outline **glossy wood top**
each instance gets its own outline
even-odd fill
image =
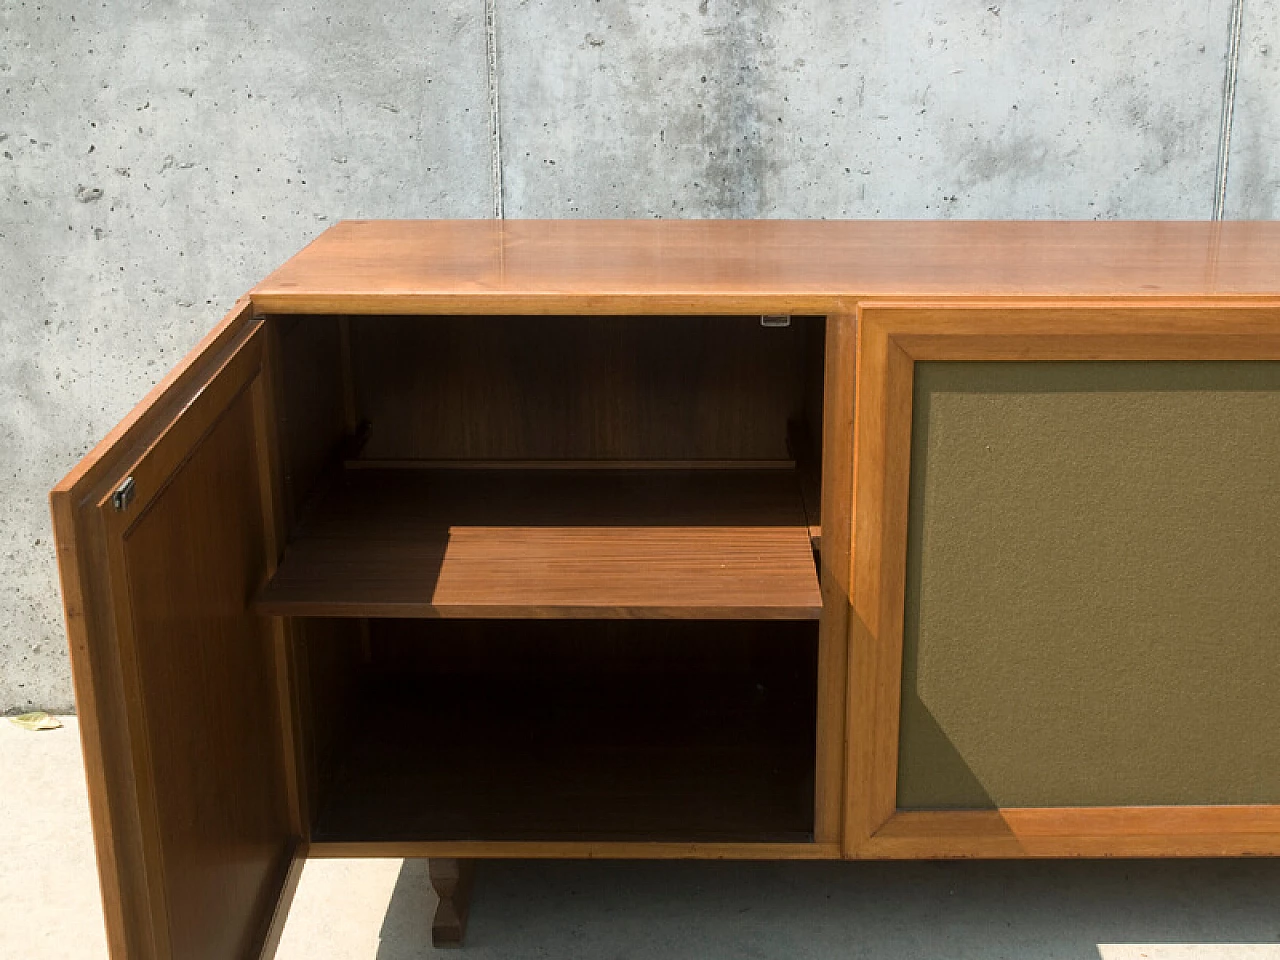
[[[250,297],[260,311],[297,313],[530,312],[586,311],[619,312],[745,309],[825,312],[844,299],[1025,296],[1106,298],[1121,297],[1280,296],[1280,222],[858,221],[586,221],[474,221],[343,221],[328,230],[254,289]]]

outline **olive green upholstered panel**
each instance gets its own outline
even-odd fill
[[[898,802],[903,809],[1280,802],[1280,362],[923,362],[916,364]]]

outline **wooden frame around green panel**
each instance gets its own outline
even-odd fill
[[[1001,808],[988,810],[899,811],[896,797],[903,648],[914,363],[923,360],[1280,360],[1280,304],[1251,301],[1004,301],[862,303],[858,309],[852,527],[854,548],[850,576],[851,605],[844,853],[855,858],[1280,855],[1280,805]]]

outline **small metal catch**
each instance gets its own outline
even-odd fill
[[[789,327],[791,323],[791,317],[788,315],[761,315],[760,320],[762,327],[776,328]]]
[[[111,501],[115,511],[125,511],[133,501],[136,494],[136,484],[132,476],[126,478],[112,494]]]

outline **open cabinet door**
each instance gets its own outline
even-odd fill
[[[52,506],[111,957],[168,960],[240,960],[272,953],[300,865],[299,828],[288,725],[280,708],[286,692],[285,656],[274,621],[251,614],[248,605],[277,560],[276,502],[263,325],[245,300],[51,493]]]

